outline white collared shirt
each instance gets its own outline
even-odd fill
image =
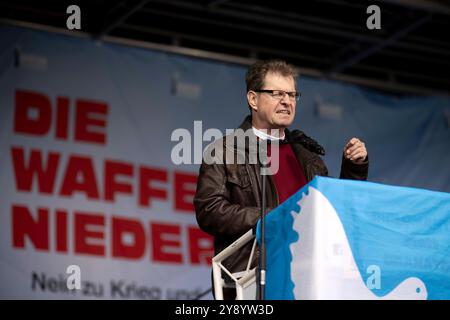
[[[263,140],[283,140],[285,137],[285,135],[284,132],[282,137],[278,137],[271,135],[267,134],[267,133],[252,126],[253,132],[257,137]]]

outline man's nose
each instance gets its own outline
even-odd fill
[[[290,104],[291,101],[290,100],[288,93],[285,92],[282,99],[281,100],[282,103],[285,104]]]

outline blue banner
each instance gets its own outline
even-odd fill
[[[267,299],[450,299],[450,194],[419,189],[384,185],[375,183],[317,177],[266,216],[267,266]]]

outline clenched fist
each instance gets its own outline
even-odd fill
[[[364,143],[357,138],[353,138],[345,145],[344,150],[344,154],[345,158],[346,158],[357,164],[364,162],[367,156],[367,151]]]

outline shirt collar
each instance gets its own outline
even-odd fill
[[[285,134],[284,133],[282,137],[278,137],[271,135],[267,134],[267,133],[252,126],[253,132],[257,137],[263,140],[280,140],[280,141],[284,140],[285,136]]]

